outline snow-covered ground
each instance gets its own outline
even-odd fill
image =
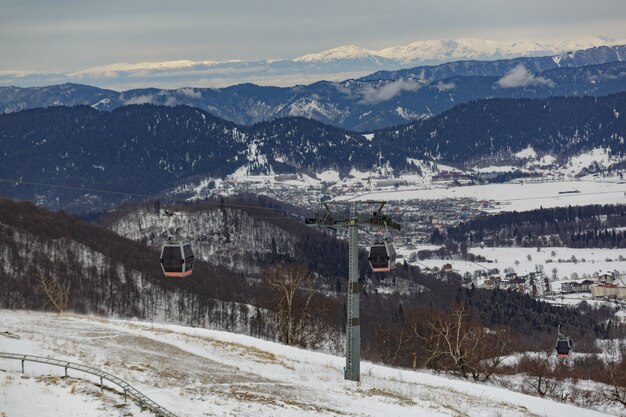
[[[423,416],[548,416],[593,417],[607,414],[525,395],[489,385],[479,384],[423,373],[385,367],[363,362],[361,383],[343,381],[344,358],[294,348],[237,334],[187,327],[107,319],[83,316],[0,310],[0,332],[8,331],[21,335],[19,340],[0,336],[0,351],[49,356],[79,362],[111,372],[126,380],[152,399],[180,416]],[[20,373],[20,362],[0,359],[0,415],[15,417],[43,415],[50,417],[77,415],[99,416],[146,415],[132,405],[124,405],[122,396],[108,390],[102,396],[93,384],[55,378],[64,371],[27,364],[25,376]]]
[[[601,271],[616,271],[620,274],[626,275],[626,252],[622,249],[603,249],[597,248],[583,249],[556,247],[534,248],[504,247],[477,247],[468,249],[468,252],[482,256],[488,260],[484,262],[476,262],[438,259],[427,259],[418,261],[422,265],[441,268],[444,263],[450,263],[456,271],[460,273],[480,271],[497,268],[501,273],[505,269],[510,268],[519,275],[524,275],[542,269],[544,273],[550,277],[554,275],[560,280],[568,280],[576,273],[581,280],[585,275],[589,277]],[[403,251],[404,258],[409,258],[411,254]],[[557,292],[560,285],[555,282]]]
[[[493,261],[485,266],[497,265],[501,270],[510,266],[519,274],[526,274],[537,270],[537,265],[542,265],[544,272],[551,277],[555,268],[558,279],[569,279],[575,272],[581,279],[585,273],[590,276],[601,271],[617,271],[621,273],[626,273],[626,252],[622,249],[602,249],[598,248],[584,249],[557,247],[540,248],[538,252],[536,248],[486,248],[473,248],[469,251]]]
[[[364,200],[380,200],[403,201],[407,202],[413,200],[435,200],[453,198],[472,198],[477,200],[494,201],[496,206],[485,210],[490,212],[513,211],[522,211],[542,208],[596,204],[626,204],[626,183],[595,181],[555,181],[551,182],[532,182],[480,185],[444,188],[418,189],[405,189],[382,191],[376,191],[345,195],[337,198],[337,200],[359,201]]]
[[[60,378],[58,370],[27,364],[28,373],[23,375],[12,372],[0,372],[0,416],[14,417],[25,416],[32,417],[37,416],[92,417],[123,416],[127,415],[148,417],[154,415],[147,411],[141,411],[139,406],[130,401],[124,405],[124,399],[117,393],[106,390],[102,391],[92,383],[79,379],[72,378],[64,379]],[[6,369],[3,362],[0,367]]]

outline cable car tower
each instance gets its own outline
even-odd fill
[[[346,363],[344,374],[344,379],[354,381],[360,381],[360,318],[359,299],[360,291],[358,281],[359,274],[358,267],[358,227],[391,228],[399,231],[401,226],[386,215],[381,212],[387,201],[380,201],[368,200],[366,201],[330,201],[322,202],[323,210],[317,213],[315,218],[305,218],[305,223],[309,225],[334,229],[341,228],[348,228],[349,258],[349,271],[347,296],[346,349],[345,347]],[[344,214],[336,218],[330,208],[334,206],[349,206],[349,214],[347,218]],[[373,206],[378,206],[373,213],[365,216],[359,217],[357,210],[357,206]]]

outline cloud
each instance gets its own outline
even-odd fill
[[[189,98],[198,99],[202,98],[202,96],[201,91],[197,90],[193,88],[182,88],[177,91],[179,92],[185,96]]]
[[[358,103],[365,104],[375,104],[380,102],[387,101],[399,94],[405,91],[415,91],[419,90],[420,86],[416,81],[401,79],[386,84],[378,88],[369,86],[365,87],[362,91],[362,98]]]
[[[353,99],[354,97],[353,90],[347,86],[342,83],[337,83],[337,81],[334,85],[337,91],[340,93],[344,95],[349,99]]]
[[[125,105],[142,104],[152,104],[154,99],[152,95],[141,95],[139,96],[133,97],[129,99],[125,100]]]
[[[440,81],[436,84],[436,88],[440,90],[441,91],[447,91],[455,88],[456,86],[454,82],[445,83],[441,81]]]
[[[496,84],[501,88],[510,88],[525,87],[535,85],[544,85],[549,87],[553,87],[556,85],[554,81],[540,76],[536,76],[526,69],[523,64],[519,64],[502,77]]]

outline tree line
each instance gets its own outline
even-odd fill
[[[522,212],[507,212],[494,215],[483,215],[462,223],[447,230],[447,239],[459,243],[463,242],[471,245],[537,247],[562,246],[577,248],[626,248],[626,205],[592,205],[573,207],[545,208]],[[441,243],[446,240],[440,234],[431,237]]]

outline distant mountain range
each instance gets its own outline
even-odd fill
[[[405,65],[435,65],[452,61],[469,60],[498,60],[516,57],[527,57],[565,54],[574,51],[603,46],[613,46],[626,43],[626,40],[621,41],[596,38],[574,41],[548,42],[525,41],[517,42],[507,42],[468,38],[462,38],[455,40],[435,40],[419,41],[406,45],[385,48],[377,51],[361,48],[355,45],[348,45],[321,52],[307,55],[294,59],[295,62],[329,62],[341,60],[366,59],[390,60]]]
[[[365,135],[337,128],[304,118],[286,118],[257,124],[250,127],[236,125],[194,108],[145,105],[124,106],[111,112],[100,112],[87,106],[38,109],[0,115],[0,144],[3,160],[0,170],[0,178],[57,184],[67,187],[83,187],[146,195],[160,195],[166,190],[183,183],[206,178],[224,178],[231,174],[317,173],[331,168],[347,176],[352,168],[367,170],[385,164],[396,170],[411,170],[413,159],[453,163],[457,165],[472,164],[485,158],[505,158],[530,146],[541,155],[548,154],[557,160],[599,147],[623,155],[626,150],[626,92],[603,97],[528,99],[496,99],[473,101],[426,120]],[[107,196],[83,191],[2,183],[0,189],[1,195],[33,200],[50,207],[102,207],[108,201],[119,201],[123,196]]]
[[[192,106],[238,124],[247,125],[289,116],[301,116],[350,130],[370,131],[428,118],[468,101],[491,97],[538,98],[553,96],[596,96],[626,91],[626,46],[594,48],[560,56],[518,58],[498,61],[463,61],[389,72],[379,72],[360,79],[337,82],[326,81],[291,88],[267,87],[245,84],[219,89],[183,88],[175,90],[138,89],[119,92],[83,85],[67,84],[36,88],[0,87],[0,112],[14,112],[24,109],[60,105],[88,105],[100,110],[111,110],[122,106],[135,104],[184,105]]]
[[[21,71],[0,71],[0,86],[30,87],[66,83],[80,83],[118,90],[151,87],[163,89],[176,89],[182,87],[223,87],[243,83],[254,83],[259,85],[290,86],[312,83],[320,80],[337,81],[363,76],[376,71],[401,69],[427,65],[438,65],[446,62],[464,60],[498,60],[519,57],[544,56],[559,56],[574,51],[596,47],[626,44],[626,39],[591,38],[576,41],[544,42],[529,41],[505,42],[466,38],[454,40],[428,40],[376,50],[367,49],[353,45],[347,45],[291,59],[276,59],[257,61],[230,60],[226,61],[204,60],[200,61],[184,60],[158,62],[118,63],[63,72],[49,73]]]

